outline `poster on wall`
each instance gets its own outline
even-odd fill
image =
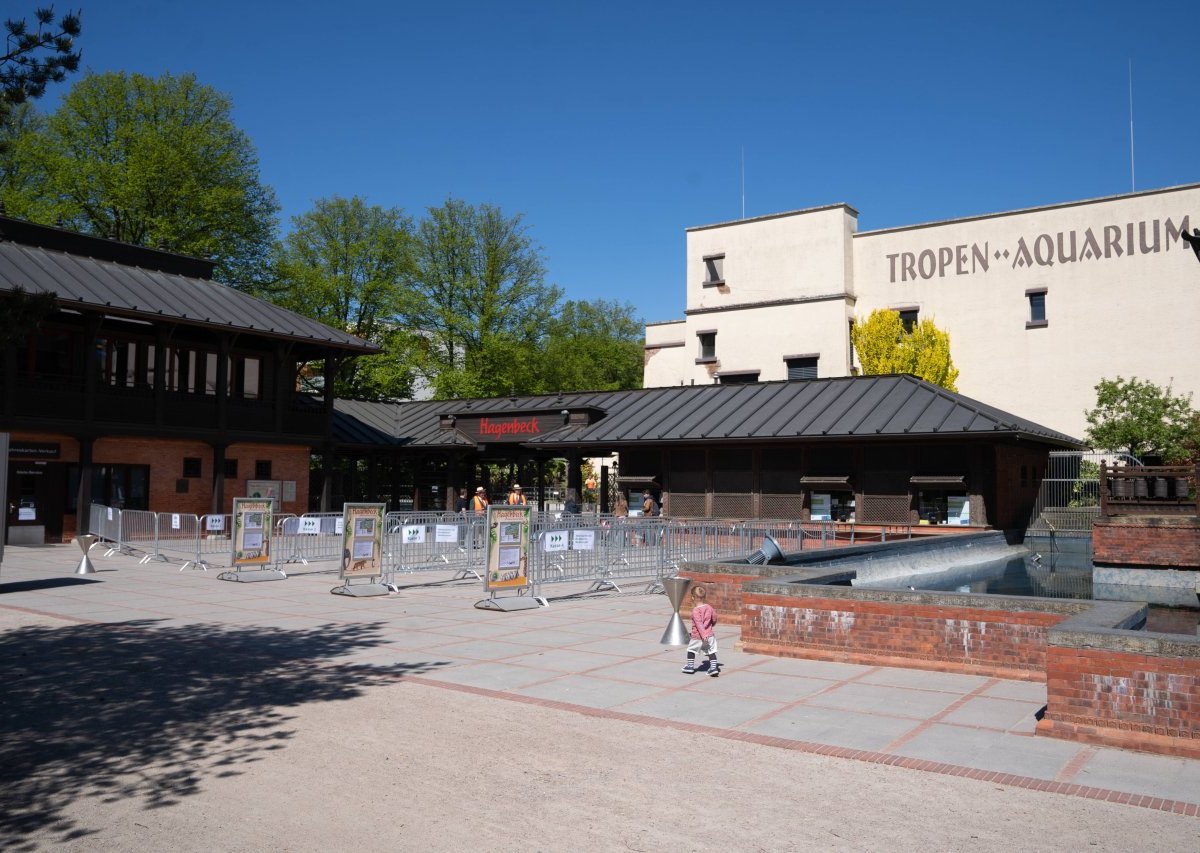
[[[282,491],[281,481],[271,480],[248,480],[246,487],[248,497],[266,499],[270,499],[277,511],[280,507],[280,498]]]
[[[831,520],[831,495],[827,493],[822,494],[816,493],[811,494],[810,519],[816,521],[827,521]]]
[[[247,498],[234,498],[232,516],[233,532],[231,565],[235,568],[247,566],[263,567],[271,562],[271,536],[273,528],[273,504],[270,500]]]
[[[947,524],[954,525],[970,525],[970,503],[967,496],[947,496]]]
[[[497,589],[521,589],[529,586],[528,568],[531,521],[531,506],[489,505],[487,511],[488,540],[486,557],[485,588],[489,591]]]
[[[382,540],[385,505],[381,503],[349,503],[344,505],[342,521],[342,543],[343,547],[340,577],[344,579],[356,577],[375,577],[383,575],[383,559]]]

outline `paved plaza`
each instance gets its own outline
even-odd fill
[[[228,822],[211,807],[197,824],[197,807],[256,764],[261,782],[238,800],[252,812],[257,798],[287,797],[275,772],[298,772],[312,743],[288,724],[303,708],[324,709],[346,752],[310,757],[334,781],[352,755],[365,762],[385,760],[367,746],[383,734],[398,741],[469,738],[489,729],[473,720],[515,720],[518,729],[474,745],[465,755],[504,755],[529,776],[512,795],[532,822],[555,824],[522,794],[554,765],[588,765],[587,739],[612,730],[627,749],[634,742],[670,744],[639,783],[653,788],[663,760],[675,759],[685,776],[697,760],[688,750],[728,756],[727,764],[792,767],[816,755],[828,776],[869,773],[898,786],[948,785],[987,812],[987,797],[1003,789],[1068,826],[1066,815],[1086,801],[1105,802],[1124,825],[1155,827],[1158,849],[1200,849],[1200,762],[1034,737],[1035,716],[1044,703],[1044,685],[979,676],[756,656],[739,651],[737,628],[718,626],[723,670],[719,678],[680,674],[684,650],[659,644],[669,617],[669,601],[632,583],[622,592],[587,593],[582,587],[547,587],[550,607],[504,614],[471,606],[485,595],[481,583],[438,572],[402,575],[399,593],[370,599],[329,594],[339,582],[327,565],[291,566],[286,581],[230,584],[207,572],[92,550],[96,574],[77,577],[78,548],[65,546],[7,547],[0,573],[0,673],[5,691],[0,770],[0,848],[33,850],[66,843],[85,850],[142,847],[106,825],[117,814],[191,814],[185,825],[197,829]],[[288,843],[268,833],[243,849],[317,849],[322,843],[317,827]],[[375,826],[359,839],[361,849],[410,849]],[[870,848],[870,840],[830,832],[821,845]],[[558,849],[576,830],[563,826],[561,835],[544,835],[536,849]],[[704,841],[685,834],[656,841],[700,850]],[[727,779],[710,799],[746,801]],[[441,712],[423,731],[412,731],[401,706],[411,718]],[[408,767],[400,800],[424,784]],[[331,815],[345,805],[345,791],[327,791]],[[895,837],[898,849],[929,842],[918,835]],[[518,849],[506,835],[483,849]],[[454,829],[432,835],[454,847]],[[199,836],[179,849],[207,849]],[[476,781],[465,776],[454,783],[467,792]],[[782,841],[754,848],[793,850]],[[444,716],[468,715],[450,726]]]

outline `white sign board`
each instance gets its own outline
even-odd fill
[[[402,542],[405,544],[420,544],[425,542],[425,529],[424,525],[407,525],[403,527],[402,536]]]
[[[458,543],[458,527],[454,525],[442,525],[440,524],[435,526],[435,541],[438,543]]]
[[[181,527],[181,519],[180,514],[176,513],[171,514],[171,529],[175,530],[179,530]]]
[[[816,493],[811,494],[810,519],[815,520],[826,521],[831,520],[831,495],[827,493],[822,494]]]
[[[563,530],[558,531],[548,531],[543,534],[543,552],[559,552],[568,550],[568,532]]]
[[[304,534],[318,534],[320,531],[320,519],[313,517],[301,517],[299,521],[299,533]]]
[[[572,533],[572,542],[571,547],[575,550],[594,550],[595,531],[591,530],[574,530]]]
[[[215,515],[210,515],[206,517],[206,529],[210,532],[219,532],[225,530],[224,516],[220,514]]]

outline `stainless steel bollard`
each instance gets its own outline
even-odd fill
[[[81,575],[97,573],[89,559],[88,552],[98,538],[92,534],[84,534],[76,537],[76,541],[84,554],[74,574]]]
[[[685,596],[692,583],[692,579],[680,577],[672,577],[661,580],[667,596],[672,605],[673,612],[669,623],[659,644],[674,646],[688,645],[690,634],[680,615],[679,610]]]

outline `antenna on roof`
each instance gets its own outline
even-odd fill
[[[1133,109],[1132,70],[1132,61],[1130,58],[1129,63],[1129,102],[1130,124],[1130,147],[1131,169],[1131,192],[1136,192],[1136,187],[1134,165],[1134,132]]]
[[[741,148],[741,218],[745,220],[745,167],[744,144]]]

